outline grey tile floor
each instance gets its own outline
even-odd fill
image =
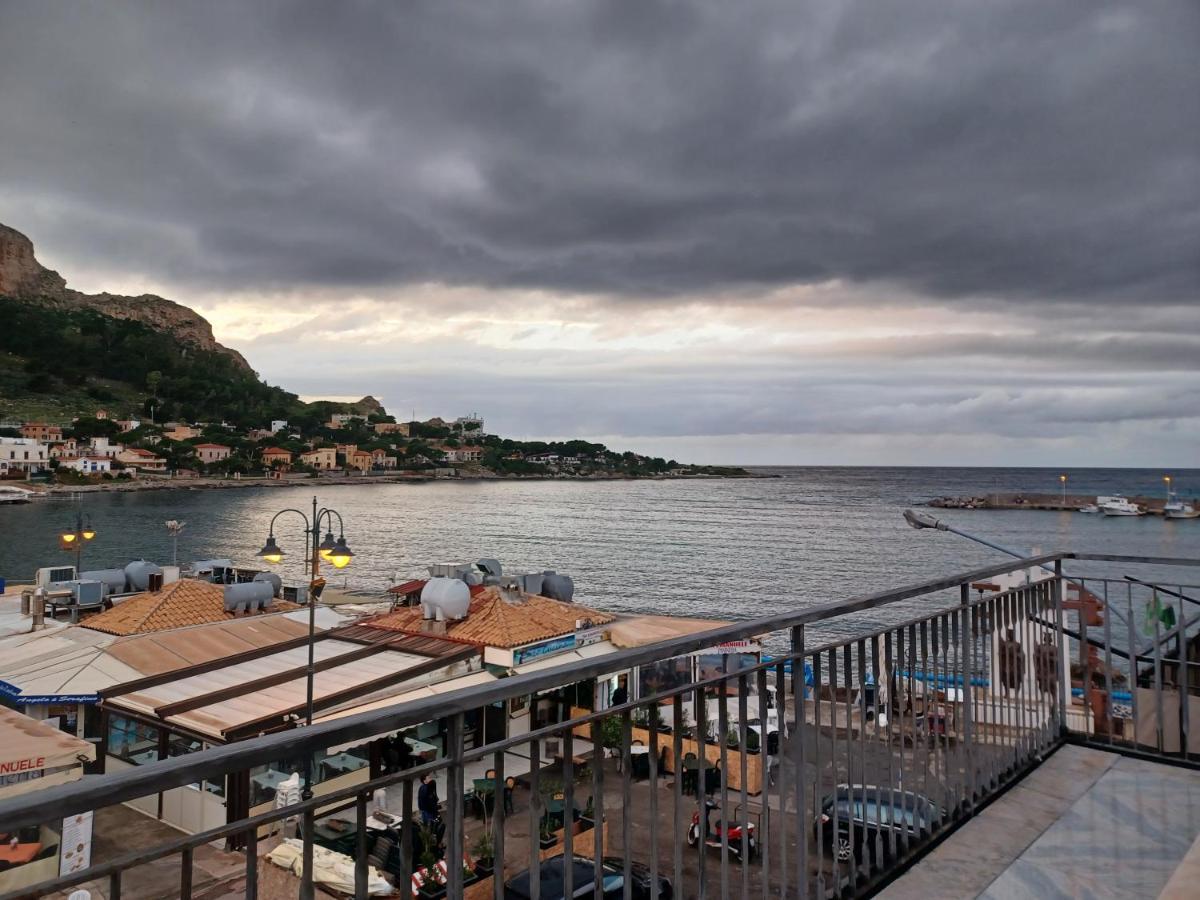
[[[950,838],[880,895],[891,900],[925,897],[981,897],[990,900],[1054,900],[1058,898],[1157,898],[1200,834],[1200,772],[1077,747],[1062,748],[1024,780]]]

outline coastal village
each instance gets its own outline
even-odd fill
[[[553,442],[508,440],[487,432],[480,415],[398,422],[369,396],[354,406],[364,411],[331,412],[321,421],[292,422],[277,419],[245,430],[223,422],[166,422],[161,424],[96,408],[93,414],[61,423],[30,421],[0,423],[0,479],[75,487],[136,482],[142,486],[168,486],[181,480],[287,482],[316,477],[565,477],[669,477],[746,474],[739,469],[688,465],[629,452],[617,453],[598,443],[579,440]]]

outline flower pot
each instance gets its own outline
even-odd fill
[[[539,840],[539,845],[541,849],[548,849],[555,846],[558,842],[558,838],[552,835],[547,837],[541,837]]]
[[[480,859],[475,862],[474,869],[477,878],[481,880],[490,877],[494,874],[494,859]]]
[[[417,896],[425,900],[441,900],[446,897],[447,890],[445,885],[422,885],[417,892]]]

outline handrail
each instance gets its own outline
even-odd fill
[[[156,762],[104,776],[86,776],[80,780],[0,802],[0,821],[9,829],[34,824],[125,801],[359,739],[365,739],[523,695],[536,693],[560,686],[565,678],[576,681],[698,651],[721,643],[816,623],[1004,574],[1066,559],[1099,559],[1121,562],[1200,566],[1200,560],[1151,558],[1058,552],[993,565],[906,586],[732,624],[636,648],[625,649],[584,663],[572,663],[403,703],[289,731],[279,732]]]

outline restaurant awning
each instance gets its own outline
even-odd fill
[[[82,775],[82,763],[95,759],[95,748],[93,744],[60,730],[50,723],[36,720],[10,709],[0,707],[0,794],[6,795],[17,794],[76,779]]]

